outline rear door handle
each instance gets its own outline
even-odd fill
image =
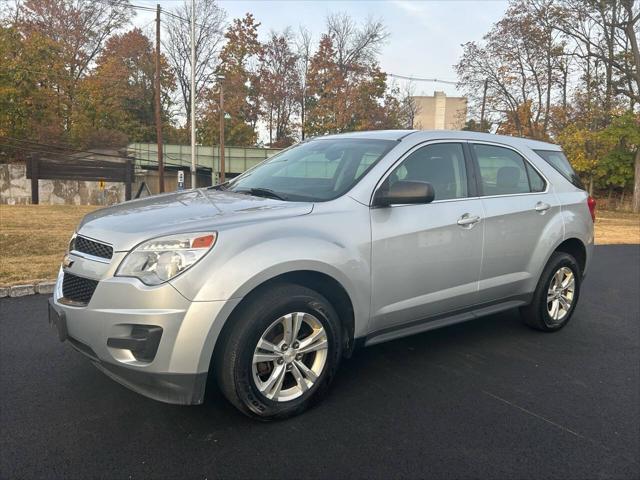
[[[465,227],[471,227],[480,221],[480,217],[478,216],[471,216],[470,214],[466,213],[465,213],[457,220],[457,224],[460,226]]]
[[[542,202],[538,202],[535,206],[535,210],[540,213],[545,213],[551,207],[548,203]]]

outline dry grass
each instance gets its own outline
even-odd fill
[[[96,206],[80,206],[58,205],[53,206],[39,205],[14,206],[0,205],[0,286],[55,279],[63,255],[70,237],[81,218],[87,213],[97,208]],[[596,244],[625,244],[640,243],[640,215],[636,214],[598,210],[596,225]]]
[[[640,214],[627,213],[612,211],[601,210],[597,209],[596,213],[595,236],[596,244],[636,244],[640,243]]]
[[[0,205],[0,286],[31,283],[41,280],[50,280],[55,278],[61,261],[73,231],[83,216],[99,207],[93,206],[51,205],[22,205],[16,206]]]

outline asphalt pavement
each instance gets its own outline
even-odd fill
[[[0,478],[351,478],[418,478],[567,479],[640,478],[640,246],[598,246],[572,322],[560,332],[547,334],[527,329],[514,311],[360,350],[351,360],[343,362],[328,399],[307,413],[291,420],[267,424],[255,422],[236,412],[214,388],[208,389],[205,405],[192,407],[165,405],[135,394],[103,375],[67,344],[61,344],[47,325],[45,295],[0,300]]]

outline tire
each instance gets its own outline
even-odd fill
[[[574,257],[564,252],[554,252],[545,267],[539,281],[530,305],[521,308],[521,316],[526,324],[535,329],[546,332],[553,332],[562,329],[570,320],[578,303],[582,277],[580,268]],[[566,305],[570,290],[561,286],[566,284],[574,286],[568,309]],[[569,271],[573,277],[573,282],[570,282]],[[559,277],[564,279],[564,283],[558,282]],[[555,291],[555,298],[551,297]],[[554,288],[549,290],[553,283]]]
[[[262,420],[282,419],[300,414],[325,395],[337,369],[342,353],[341,327],[338,315],[327,299],[314,290],[296,284],[278,284],[251,294],[229,320],[230,328],[221,339],[223,343],[216,351],[214,368],[220,389],[228,400],[245,415]],[[284,341],[293,337],[285,329],[285,325],[291,325],[290,332],[299,324],[299,333],[290,346]],[[256,360],[264,357],[275,358],[262,362]],[[258,341],[269,348],[258,349]]]

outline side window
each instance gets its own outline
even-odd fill
[[[435,201],[467,197],[467,176],[462,144],[452,143],[442,143],[429,145],[421,148],[412,153],[388,178],[391,183],[402,180],[409,181],[420,181],[432,183],[435,193]]]
[[[542,192],[545,190],[546,184],[544,180],[536,170],[527,162],[525,162],[531,189],[532,192]]]
[[[473,146],[477,159],[483,190],[485,196],[510,194],[527,193],[531,191],[528,178],[525,160],[518,154],[511,149],[489,145],[475,144]]]

